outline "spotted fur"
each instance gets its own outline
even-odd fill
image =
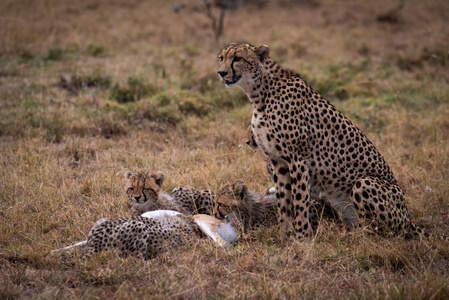
[[[148,259],[159,253],[174,249],[191,244],[202,235],[197,226],[189,216],[179,215],[166,217],[165,219],[149,218],[138,216],[104,220],[103,222],[95,224],[89,232],[87,242],[87,250],[86,259],[94,254],[110,249],[117,249],[123,254],[139,257],[144,259]]]

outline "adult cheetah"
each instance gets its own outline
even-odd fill
[[[341,214],[344,224],[351,229],[367,223],[379,232],[402,234],[415,237],[423,231],[413,225],[401,191],[391,170],[377,149],[362,131],[309,85],[295,72],[282,67],[269,58],[269,46],[256,47],[249,44],[231,44],[219,52],[219,77],[227,87],[239,86],[246,94],[253,106],[251,126],[255,142],[271,160],[274,170],[273,178],[276,186],[276,195],[282,236],[286,237],[294,233],[300,239],[310,236],[312,231],[310,220],[310,190],[317,190]]]
[[[163,191],[163,187],[165,176],[162,172],[158,171],[153,173],[145,172],[140,172],[134,173],[129,171],[125,175],[125,186],[132,215],[139,215],[148,211],[152,211],[161,209],[166,210],[174,210],[186,214],[212,214],[213,202],[215,195],[211,190],[202,190],[190,189],[183,187],[176,187],[169,195]]]

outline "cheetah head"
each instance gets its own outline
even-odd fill
[[[220,80],[224,81],[225,85],[228,87],[238,86],[245,90],[253,84],[260,76],[260,71],[263,66],[263,62],[269,57],[270,49],[265,45],[257,47],[247,44],[237,44],[231,43],[229,46],[221,50],[218,56],[219,62],[219,70],[218,72]]]
[[[128,172],[125,174],[126,188],[126,192],[128,197],[130,209],[133,214],[140,214],[144,212],[157,209],[157,204],[158,198],[164,182],[165,176],[162,172],[159,171],[154,173],[150,174],[146,172],[140,172],[136,173]]]
[[[227,185],[221,189],[217,196],[214,200],[214,204],[213,213],[216,218],[223,219],[230,215],[234,213],[239,213],[241,208],[242,208],[246,205],[248,193],[248,187],[242,180],[238,180],[231,185]]]

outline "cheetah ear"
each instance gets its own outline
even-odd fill
[[[248,188],[246,184],[241,180],[237,180],[234,184],[234,193],[240,197],[241,199],[245,199],[246,197],[247,191],[248,193]]]
[[[158,171],[150,176],[152,177],[150,178],[153,178],[156,184],[160,187],[162,187],[164,182],[165,177],[164,173],[160,172],[162,171]]]
[[[255,52],[259,57],[261,62],[263,62],[269,57],[270,51],[269,47],[267,45],[263,45],[259,47],[257,47]]]
[[[126,172],[124,176],[126,178],[124,179],[129,179],[133,174],[131,171],[127,171],[129,172]]]
[[[236,46],[236,43],[230,43],[229,46]]]

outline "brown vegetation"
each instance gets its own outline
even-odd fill
[[[226,14],[223,37],[217,44],[208,18],[200,14],[173,14],[171,1],[158,0],[148,1],[12,1],[4,1],[0,16],[0,242],[0,298],[313,298],[446,299],[449,295],[449,242],[433,238],[423,241],[405,241],[399,238],[381,238],[361,232],[344,233],[340,228],[324,224],[315,239],[300,243],[284,244],[278,239],[276,228],[270,228],[253,233],[232,249],[221,249],[205,241],[193,247],[145,261],[108,252],[83,263],[78,252],[65,256],[47,255],[51,250],[85,239],[89,229],[97,219],[129,215],[122,178],[126,170],[163,171],[167,176],[166,191],[179,185],[217,190],[225,184],[242,178],[252,190],[263,191],[271,185],[262,153],[248,149],[245,143],[252,108],[239,89],[227,89],[216,79],[217,55],[220,48],[232,42],[246,41],[270,46],[273,59],[299,73],[367,133],[389,163],[406,195],[407,204],[416,223],[435,236],[447,234],[449,229],[449,77],[448,67],[449,5],[446,1],[404,1],[397,23],[379,22],[375,19],[394,5],[389,2],[318,0],[319,5],[303,5],[308,1],[278,0],[263,6],[249,5]]]

